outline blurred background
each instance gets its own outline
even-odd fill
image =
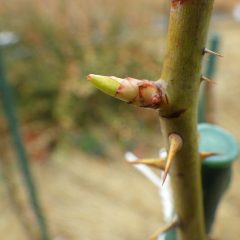
[[[165,49],[169,8],[169,1],[143,0],[134,1],[90,0],[67,1],[63,0],[42,1],[24,0],[1,1],[0,10],[0,35],[1,55],[4,61],[1,72],[5,72],[14,97],[14,104],[24,144],[31,167],[30,172],[34,177],[40,202],[52,240],[77,240],[81,239],[118,240],[123,239],[136,240],[146,239],[162,222],[162,214],[159,196],[154,186],[123,159],[125,151],[130,150],[140,157],[156,157],[160,147],[163,147],[158,119],[155,111],[135,108],[107,96],[94,89],[86,80],[86,76],[90,73],[123,77],[130,76],[137,78],[154,80],[159,78]],[[214,87],[213,91],[215,122],[228,130],[240,141],[239,119],[240,115],[240,106],[238,101],[240,94],[240,0],[216,0],[214,13],[211,24],[211,32],[220,35],[220,52],[225,56],[218,61],[217,71],[214,77],[217,83]],[[40,239],[37,225],[17,161],[16,148],[12,143],[8,124],[4,112],[4,102],[2,101],[0,115],[1,146],[0,161],[0,236],[6,240]],[[240,233],[239,225],[240,217],[240,193],[238,183],[240,179],[240,162],[234,163],[234,173],[231,186],[220,206],[214,228],[214,235],[221,239],[238,240]],[[15,42],[7,47],[7,41]]]

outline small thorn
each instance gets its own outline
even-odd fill
[[[139,159],[132,161],[128,162],[132,164],[143,164],[148,165],[152,167],[154,167],[158,169],[160,169],[164,171],[165,167],[165,160],[160,158],[158,159]]]
[[[149,238],[149,240],[157,240],[159,235],[163,234],[164,233],[174,229],[178,227],[179,227],[180,224],[178,220],[176,219],[174,220],[173,221],[169,223],[164,226],[162,226],[153,233]]]
[[[223,55],[222,55],[207,48],[204,48],[203,50],[203,54],[207,54],[205,53],[210,54],[220,57],[223,57]]]
[[[204,81],[211,84],[216,84],[216,82],[202,75],[201,76],[201,81]]]
[[[213,152],[200,152],[199,155],[200,153],[200,158],[203,159],[210,157],[215,156],[221,155],[221,153]]]
[[[165,170],[164,173],[162,185],[163,185],[165,181],[171,166],[173,160],[176,154],[182,147],[183,142],[181,137],[178,135],[174,133],[172,133],[171,135],[170,133],[169,139],[170,145],[167,159],[166,164]]]

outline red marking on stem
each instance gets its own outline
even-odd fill
[[[185,3],[187,0],[172,0],[171,2],[171,6],[175,9],[179,6]]]

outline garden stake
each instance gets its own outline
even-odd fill
[[[7,81],[3,63],[2,50],[0,46],[0,88],[3,105],[3,109],[7,119],[12,140],[17,154],[18,160],[17,162],[21,171],[28,194],[29,200],[37,221],[41,237],[42,240],[50,240],[45,220],[38,198],[37,191],[30,168],[25,149],[21,138],[20,131],[18,125],[15,108],[14,107],[14,102],[12,93],[11,88]]]
[[[32,226],[30,226],[28,217],[25,213],[25,209],[19,196],[19,193],[17,184],[16,179],[16,175],[13,168],[12,163],[8,158],[6,151],[8,147],[6,141],[2,140],[1,142],[0,151],[1,154],[0,159],[0,166],[1,174],[4,180],[5,185],[7,194],[8,196],[9,202],[14,211],[14,213],[18,219],[26,235],[25,237],[30,240],[34,239],[34,230]]]

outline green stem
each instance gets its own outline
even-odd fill
[[[167,82],[167,93],[169,104],[164,106],[159,110],[160,120],[164,137],[168,145],[168,136],[172,133],[176,133],[182,137],[183,141],[182,149],[176,155],[171,170],[171,180],[173,189],[175,206],[176,212],[181,224],[178,231],[178,240],[207,240],[205,231],[202,190],[201,183],[201,162],[199,158],[198,149],[197,116],[197,106],[200,82],[203,52],[207,35],[210,17],[212,12],[213,0],[176,0],[172,2],[170,18],[167,47],[167,51],[163,67],[161,78]]]

